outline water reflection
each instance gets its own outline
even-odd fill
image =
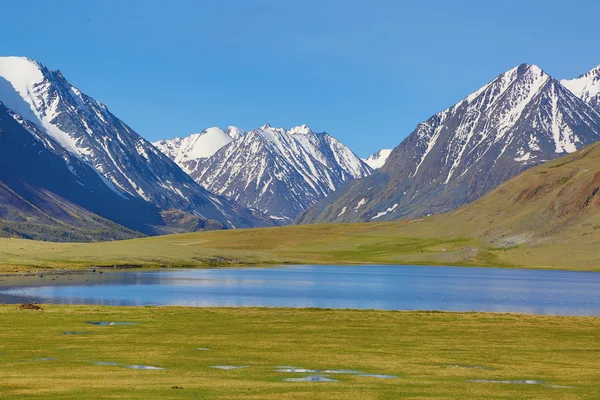
[[[600,274],[584,272],[415,266],[294,266],[296,267],[264,268],[201,269],[118,272],[69,277],[70,281],[62,277],[53,281],[47,277],[10,278],[0,283],[0,301],[11,303],[33,302],[75,304],[130,305],[242,306],[361,308],[385,309],[513,312],[566,315],[600,315]]]

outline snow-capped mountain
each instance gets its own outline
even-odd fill
[[[39,140],[47,149],[60,156],[75,176],[79,176],[75,163],[91,167],[104,186],[123,199],[144,202],[160,211],[179,210],[196,216],[211,226],[234,227],[262,226],[271,223],[269,219],[221,197],[213,195],[198,185],[173,162],[111,113],[106,106],[86,95],[68,82],[59,71],[52,71],[35,61],[21,57],[0,57],[0,100],[18,123]],[[77,181],[85,187],[90,182],[82,178]],[[147,233],[155,232],[155,228],[148,227],[143,230]],[[89,205],[72,200],[86,209]],[[140,224],[135,223],[135,229],[140,229]],[[115,221],[126,225],[126,221]]]
[[[308,207],[338,188],[345,182],[352,179],[367,176],[372,173],[372,169],[342,143],[326,133],[315,133],[305,125],[295,127],[290,130],[272,127],[267,124],[260,128],[246,133],[238,129],[231,127],[224,132],[215,127],[200,134],[206,136],[209,132],[228,135],[231,140],[212,155],[202,157],[197,155],[212,153],[213,147],[208,151],[202,149],[202,145],[181,148],[183,143],[200,142],[189,138],[158,142],[154,144],[173,159],[200,184],[210,191],[228,197],[245,206],[260,210],[271,218],[283,224],[292,222],[294,218]],[[217,141],[210,140],[211,145]]]
[[[392,150],[393,149],[383,149],[376,152],[367,158],[362,160],[367,164],[373,169],[379,169],[384,165]]]
[[[185,167],[187,161],[194,160],[200,158],[206,158],[211,156],[222,147],[232,142],[235,138],[243,136],[246,133],[235,127],[229,127],[225,132],[217,127],[212,127],[206,129],[200,133],[194,134],[184,138],[176,137],[172,139],[158,141],[153,143],[154,146],[182,167]]]
[[[393,220],[449,211],[478,198],[525,169],[568,153],[600,140],[600,113],[536,66],[523,64],[504,73],[452,107],[436,114],[417,126],[416,130],[391,152],[384,166],[369,177],[353,181],[311,208],[297,220],[302,223]]]
[[[36,239],[66,241],[81,241],[124,238],[140,236],[139,232],[134,232],[106,219],[117,220],[133,229],[141,231],[150,226],[161,224],[161,216],[156,208],[141,200],[127,199],[119,195],[106,185],[100,175],[90,166],[59,147],[50,151],[47,141],[43,141],[22,126],[13,113],[0,102],[0,236],[17,236]],[[77,204],[86,204],[85,208]]]
[[[569,80],[561,80],[561,83],[577,96],[600,111],[600,65],[577,78]]]

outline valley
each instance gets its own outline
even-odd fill
[[[584,0],[576,5],[554,1],[502,2],[420,2],[252,1],[8,1],[2,3],[0,71],[0,399],[38,400],[133,399],[298,399],[599,400],[600,392],[600,74],[596,29],[600,3]]]

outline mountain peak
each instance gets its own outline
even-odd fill
[[[516,68],[521,71],[531,71],[536,73],[540,73],[544,71],[538,66],[535,64],[523,63],[519,65]]]
[[[574,94],[593,107],[600,111],[600,64],[586,73],[581,75],[577,78],[569,80],[564,79],[559,82]]]
[[[22,56],[0,56],[0,63],[5,64],[11,64],[15,66],[21,66],[29,64],[38,68],[45,68],[41,63],[35,60],[28,57]]]
[[[593,78],[600,79],[600,64],[589,71],[579,76],[577,79],[586,78]]]
[[[163,140],[152,143],[153,145],[170,158],[177,163],[181,163],[182,161],[186,161],[210,157],[224,146],[235,140],[229,133],[224,131],[217,127],[205,128],[201,133],[195,133],[183,138],[178,137],[168,140]]]
[[[377,169],[382,167],[392,151],[392,149],[381,149],[370,156],[366,159],[362,160],[373,169]]]
[[[313,131],[305,124],[304,124],[300,126],[295,126],[288,132],[291,134],[300,134],[298,135],[305,134],[303,135],[313,133]]]
[[[10,57],[0,57],[0,76],[10,82],[16,90],[21,91],[43,80],[44,78],[42,71],[44,67],[38,62],[28,58],[24,57],[8,56]]]
[[[268,123],[265,124],[259,128],[262,130],[266,130],[272,128],[272,126]]]
[[[461,106],[465,101],[470,104],[477,99],[481,99],[485,101],[489,101],[489,95],[497,99],[517,81],[522,88],[521,93],[528,93],[533,94],[539,90],[548,80],[553,79],[535,64],[530,64],[524,63],[514,67],[507,71],[497,76],[495,79],[469,95],[465,99],[454,106]]]
[[[225,133],[235,140],[246,135],[245,131],[235,126],[229,126],[225,129]]]

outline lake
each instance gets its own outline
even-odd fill
[[[458,311],[512,312],[557,315],[600,315],[600,273],[568,271],[416,266],[287,266],[258,268],[132,270],[79,275],[19,277],[0,277],[0,303],[21,303],[28,302],[70,304],[132,305],[307,307],[395,310],[433,310]]]

